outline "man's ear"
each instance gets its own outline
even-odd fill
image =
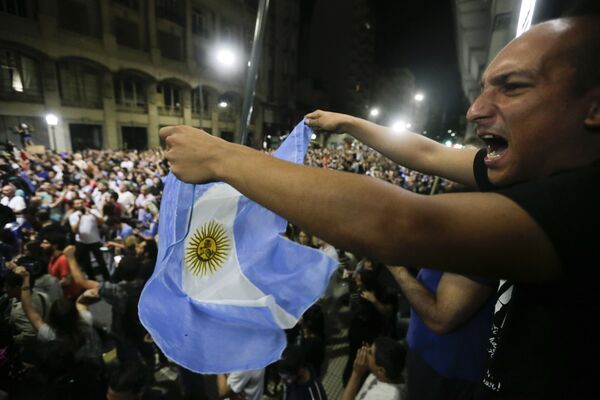
[[[594,100],[591,104],[588,112],[584,121],[585,127],[591,130],[600,130],[600,100]]]

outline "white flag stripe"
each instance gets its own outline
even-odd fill
[[[186,265],[182,266],[182,288],[193,299],[207,303],[257,307],[266,306],[271,310],[278,325],[283,329],[289,329],[297,323],[297,319],[279,306],[272,296],[264,293],[248,280],[241,270],[236,251],[236,245],[233,226],[238,207],[238,202],[241,194],[230,186],[223,184],[217,184],[212,187],[195,202],[192,214],[190,229],[184,241],[186,249],[194,247],[193,241],[195,233],[213,221],[219,224],[224,230],[229,243],[229,250],[224,262],[213,272],[208,271],[205,275],[199,275],[192,273]]]

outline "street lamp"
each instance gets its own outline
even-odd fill
[[[236,60],[236,58],[234,53],[231,49],[225,48],[221,48],[217,50],[216,54],[216,58],[219,63],[224,66],[229,67],[233,66]]]
[[[414,99],[415,101],[420,102],[424,100],[424,94],[420,93],[416,93],[418,94],[415,94]]]
[[[56,115],[52,114],[47,114],[45,117],[46,122],[50,129],[49,140],[51,148],[55,151],[56,149],[55,131],[55,127],[58,123],[58,118]]]
[[[225,101],[220,101],[218,105],[221,108],[226,108],[228,107],[228,103]]]
[[[380,115],[380,111],[379,108],[372,108],[369,113],[371,117],[376,117]]]
[[[216,68],[223,72],[232,72],[238,69],[239,63],[239,56],[238,52],[233,47],[224,45],[220,45],[213,49],[213,54],[212,59],[214,64]]]

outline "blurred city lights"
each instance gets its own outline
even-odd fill
[[[418,93],[414,96],[414,100],[418,102],[420,102],[424,100],[424,94],[420,93]]]
[[[311,136],[311,140],[314,140],[318,137],[317,136],[314,132]]]
[[[409,129],[413,126],[412,125],[411,123],[406,123],[405,127],[407,128],[405,129]]]
[[[407,128],[407,124],[403,121],[396,121],[391,126],[393,131],[397,132],[401,132],[406,130]]]
[[[226,101],[223,101],[219,102],[218,106],[221,108],[226,108],[228,107],[228,103]]]
[[[58,118],[56,115],[52,114],[47,114],[45,117],[45,119],[48,125],[51,126],[56,126],[58,123]]]
[[[372,108],[370,111],[370,116],[372,117],[376,117],[380,114],[380,110],[377,108]]]
[[[225,67],[230,68],[234,66],[236,61],[236,55],[231,49],[223,47],[216,50],[216,60],[218,64]]]
[[[448,147],[452,147],[452,142],[451,140],[447,140],[445,143],[446,146]]]
[[[451,137],[455,137],[456,135],[456,133],[452,133],[451,136]]]

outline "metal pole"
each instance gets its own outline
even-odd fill
[[[243,100],[241,123],[241,136],[240,143],[244,145],[247,143],[248,129],[251,121],[253,100],[255,92],[256,81],[258,76],[258,68],[261,55],[263,34],[269,5],[269,0],[260,0],[257,16],[248,72],[246,77],[244,101]]]
[[[440,179],[437,175],[434,179],[434,180],[430,193],[430,195],[434,195],[437,192],[440,180]]]

